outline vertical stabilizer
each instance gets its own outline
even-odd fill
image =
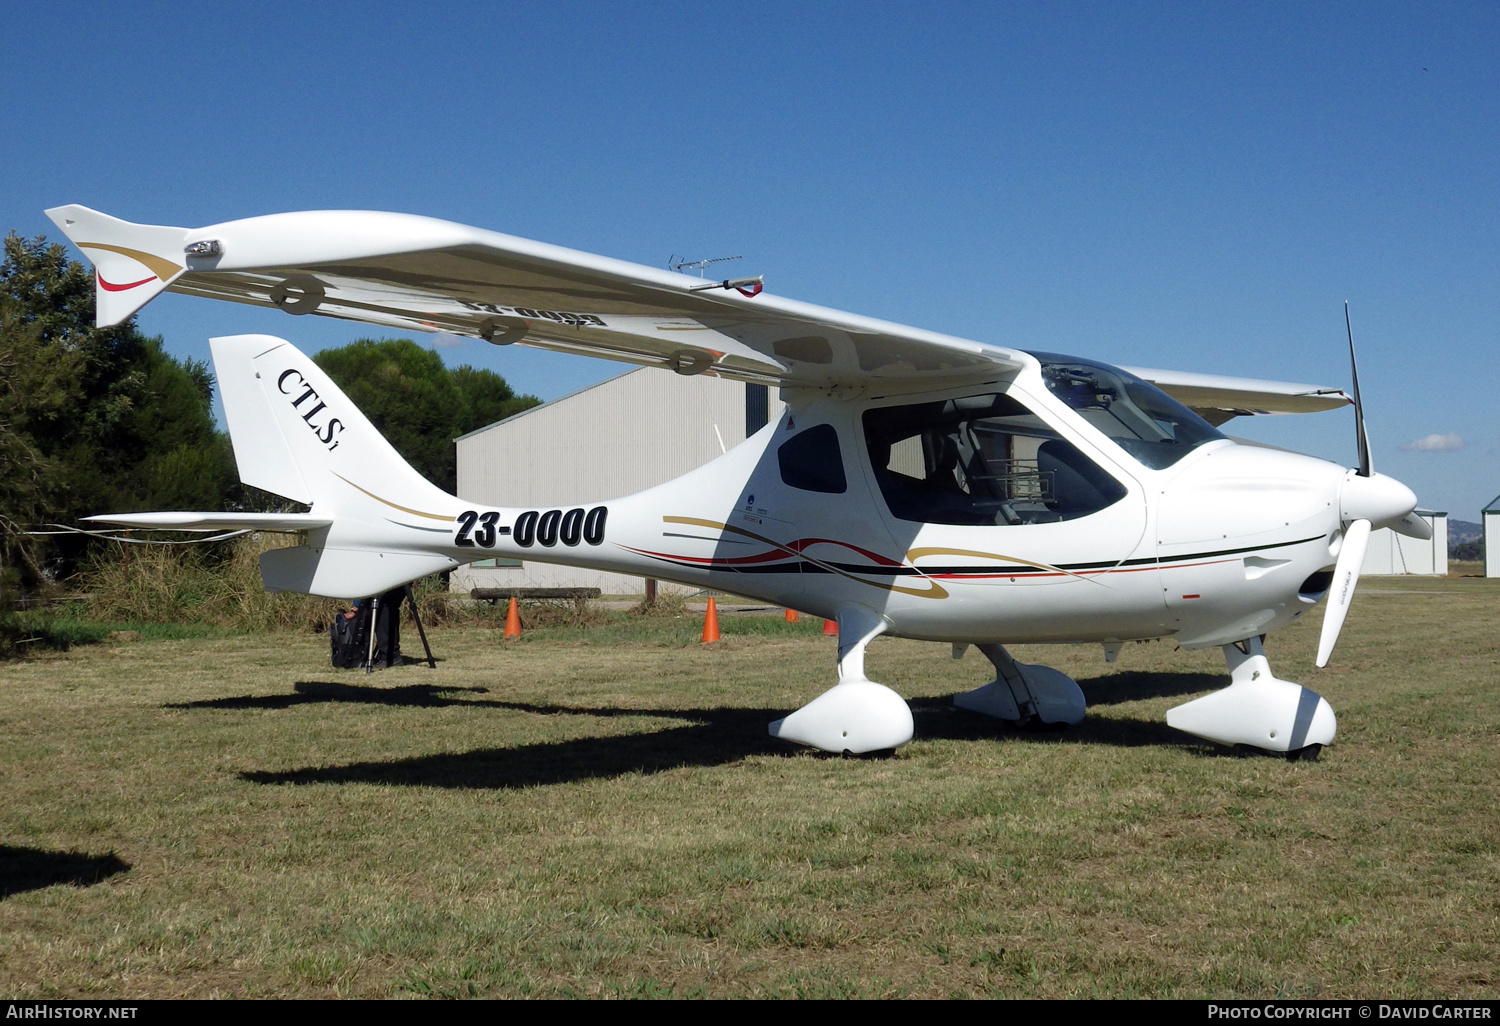
[[[312,359],[283,339],[263,334],[211,338],[210,346],[241,479],[247,484],[340,514],[372,504],[386,507],[386,515],[407,506],[446,508],[455,500],[416,472]],[[451,524],[452,514],[428,516]]]
[[[313,506],[313,513],[329,526],[308,531],[308,544],[267,552],[261,559],[262,576],[267,588],[338,597],[373,594],[433,572],[450,569],[459,561],[433,549],[450,540],[461,503],[417,474],[317,364],[287,341],[266,334],[211,338],[210,345],[241,480],[248,484]]]
[[[96,284],[96,326],[106,327],[122,323],[186,271],[184,247],[188,229],[178,227],[142,225],[120,220],[79,205],[68,205],[45,211],[53,221],[94,265]]]

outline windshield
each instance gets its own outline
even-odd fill
[[[1038,352],[1033,354],[1042,364],[1042,376],[1050,391],[1147,467],[1154,469],[1168,468],[1198,446],[1225,437],[1207,421],[1153,385],[1118,368],[1073,357]]]

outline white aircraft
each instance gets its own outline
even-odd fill
[[[164,289],[423,332],[443,332],[779,386],[787,409],[742,445],[686,476],[634,495],[556,508],[487,508],[444,493],[414,472],[313,362],[284,340],[256,334],[212,339],[211,349],[241,477],[246,483],[311,506],[306,514],[145,513],[91,518],[134,527],[245,528],[305,532],[305,544],[266,553],[261,564],[266,587],[329,596],[372,595],[425,575],[493,555],[556,562],[728,590],[838,621],[837,685],[769,727],[773,736],[826,751],[858,753],[895,748],[913,738],[913,715],[899,694],[865,677],[864,651],[881,634],[978,647],[996,666],[993,682],[955,698],[956,705],[1016,723],[1077,724],[1086,710],[1080,687],[1056,668],[1015,663],[1005,644],[1100,642],[1110,662],[1125,642],[1168,637],[1185,649],[1223,648],[1231,685],[1168,711],[1169,725],[1214,741],[1312,759],[1336,734],[1328,701],[1271,673],[1261,640],[1329,596],[1317,664],[1325,665],[1346,614],[1372,526],[1430,538],[1410,489],[1371,470],[1355,388],[1359,469],[1227,438],[1213,426],[1239,414],[1310,412],[1350,404],[1341,389],[1118,367],[1083,359],[993,346],[773,297],[754,278],[712,282],[419,216],[330,210],[265,216],[193,229],[131,224],[76,205],[47,212],[96,265],[99,325],[119,323]]]

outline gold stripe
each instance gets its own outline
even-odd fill
[[[909,550],[905,558],[911,562],[932,555],[949,555],[1009,561],[1042,569],[1065,573],[1061,568],[1016,557],[973,550],[937,547],[926,547]]]
[[[416,510],[393,503],[365,489],[335,472],[336,477],[370,497],[388,506],[406,513],[421,517],[448,522],[456,522],[456,517],[433,514]]]
[[[906,553],[906,559],[913,564],[919,559],[933,555],[948,555],[1008,561],[1094,582],[1092,578],[1048,564],[1027,560],[1022,558],[973,550],[937,547],[924,547],[910,550]]]
[[[160,280],[165,281],[185,269],[181,266],[164,258],[138,250],[108,244],[89,242],[78,242],[79,248],[102,250],[131,257],[150,269]]]

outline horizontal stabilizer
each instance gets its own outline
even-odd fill
[[[87,522],[100,523],[126,527],[163,530],[214,531],[243,529],[276,532],[285,532],[311,530],[331,525],[332,519],[311,514],[265,513],[157,512],[103,515],[82,518]]]
[[[180,227],[142,225],[120,220],[79,205],[68,205],[47,210],[47,214],[72,242],[82,250],[94,265],[96,285],[96,326],[106,327],[122,323],[188,270],[184,246],[188,230]]]
[[[268,591],[289,591],[334,598],[346,598],[379,594],[426,575],[454,568],[456,561],[442,555],[296,546],[268,551],[260,557],[262,580]]]

